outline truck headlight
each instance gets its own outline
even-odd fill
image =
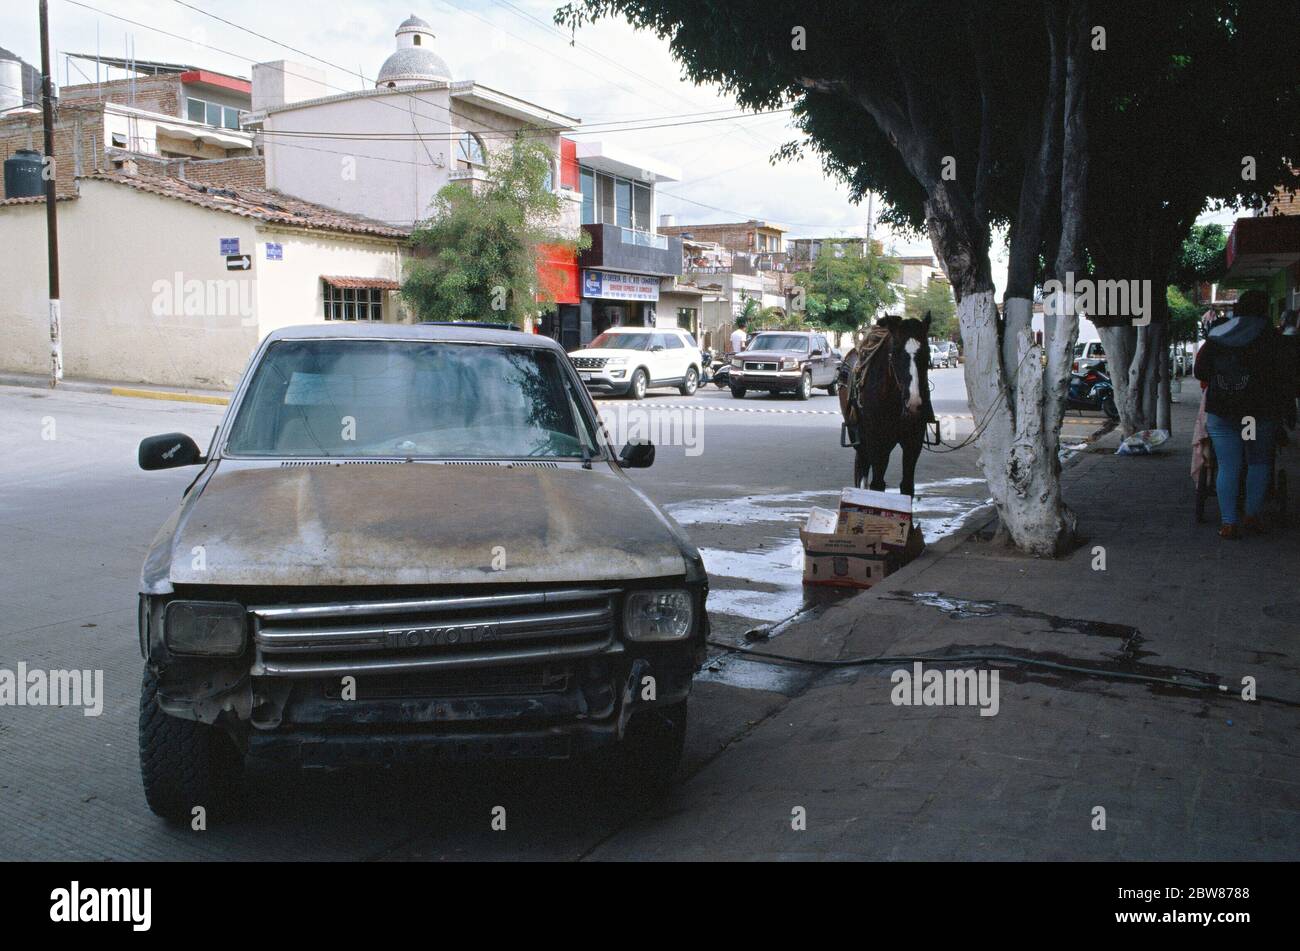
[[[738,357],[732,359],[731,364],[732,368],[741,369],[743,366],[743,360]]]
[[[626,596],[624,610],[624,631],[629,640],[647,642],[669,641],[686,639],[692,633],[694,616],[692,596],[687,590],[664,590],[634,591]]]
[[[166,606],[163,626],[164,640],[169,650],[177,655],[237,656],[243,651],[246,639],[246,612],[242,605],[228,602],[172,601]]]
[[[780,365],[781,370],[788,370],[799,369],[802,362],[797,358],[782,358]]]

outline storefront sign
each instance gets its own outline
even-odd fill
[[[595,298],[632,301],[657,301],[659,297],[659,279],[652,276],[590,270],[583,270],[583,296],[587,298]]]

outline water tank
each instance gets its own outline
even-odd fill
[[[24,102],[23,92],[24,88],[22,67],[20,63],[12,59],[0,58],[0,113],[22,106]]]
[[[42,175],[43,161],[41,153],[33,150],[20,149],[4,161],[4,198],[38,197],[44,194],[44,183]]]

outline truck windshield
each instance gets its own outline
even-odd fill
[[[790,334],[759,334],[748,349],[758,351],[784,351],[807,352],[809,348],[809,339],[803,336]]]
[[[475,344],[361,340],[299,340],[273,343],[257,366],[230,431],[226,449],[229,454],[283,457],[412,457],[459,459],[473,458],[578,457],[597,450],[592,430],[555,353],[546,350]]]

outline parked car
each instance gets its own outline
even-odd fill
[[[929,344],[931,368],[941,368],[956,367],[958,363],[957,349],[955,344],[945,341],[938,341]]]
[[[150,436],[139,445],[139,465],[148,470],[195,465],[197,474],[146,554],[139,592],[139,642],[145,663],[140,708],[139,750],[145,797],[155,814],[187,820],[194,805],[220,806],[249,754],[305,765],[592,755],[641,787],[670,777],[681,753],[692,673],[705,658],[707,577],[698,549],[625,475],[654,461],[654,445],[630,442],[618,455],[604,440],[594,404],[560,346],[544,336],[460,326],[324,324],[275,330],[260,344],[205,454],[186,434]]]
[[[1099,340],[1090,340],[1077,342],[1074,349],[1074,357],[1071,369],[1073,373],[1084,373],[1097,364],[1105,361],[1106,355],[1103,345]]]
[[[700,348],[690,333],[677,328],[617,327],[602,332],[587,347],[571,353],[570,357],[582,380],[591,392],[630,396],[642,400],[651,387],[676,386],[682,395],[693,395],[698,387],[704,362]]]
[[[743,398],[749,390],[792,393],[801,400],[809,399],[814,387],[823,388],[830,394],[836,393],[840,358],[823,333],[800,331],[765,331],[757,334],[750,340],[745,351],[732,357],[729,384],[733,398]]]

